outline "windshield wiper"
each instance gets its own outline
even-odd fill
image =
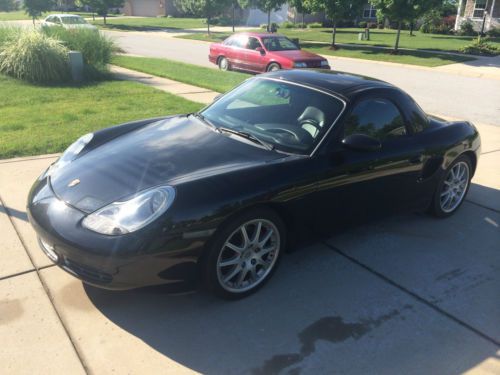
[[[203,115],[201,113],[197,112],[190,113],[190,115],[191,115],[201,120],[201,121],[217,131],[219,131],[219,128],[209,120]]]
[[[221,132],[231,133],[232,134],[237,135],[246,139],[250,140],[255,143],[259,144],[268,150],[274,150],[275,146],[269,143],[262,140],[256,136],[250,133],[236,130],[224,127],[218,127],[217,129]]]

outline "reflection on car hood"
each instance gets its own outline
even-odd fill
[[[85,154],[60,170],[56,170],[51,179],[52,188],[59,197],[68,203],[86,212],[91,212],[105,205],[131,195],[146,188],[163,184],[176,184],[237,169],[251,167],[283,157],[283,154],[266,150],[239,141],[214,131],[194,117],[179,116],[157,122],[117,138]]]
[[[295,61],[321,60],[325,60],[324,58],[316,54],[307,51],[301,50],[292,50],[288,51],[273,51],[269,53],[275,54]]]

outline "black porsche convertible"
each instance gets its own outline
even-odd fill
[[[426,115],[409,95],[388,83],[362,76],[322,71],[291,70],[269,73],[251,78],[197,113],[131,122],[85,135],[68,148],[35,182],[28,199],[29,220],[37,233],[41,247],[48,257],[68,272],[88,283],[104,288],[119,289],[196,280],[216,294],[228,298],[239,298],[254,292],[270,278],[287,246],[305,231],[324,233],[347,223],[402,211],[425,210],[439,217],[449,216],[458,209],[467,193],[480,154],[480,135],[470,122],[448,122]]]

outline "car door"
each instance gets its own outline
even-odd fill
[[[362,99],[354,103],[335,132],[335,139],[329,140],[327,149],[318,161],[323,166],[318,179],[318,215],[317,220],[319,229],[326,230],[352,223],[364,221],[396,212],[414,208],[420,194],[419,181],[423,166],[422,160],[423,148],[414,138],[404,114],[389,95],[374,95]],[[342,143],[346,137],[359,134],[370,137],[380,143],[380,148],[372,150],[351,148]]]
[[[260,42],[257,38],[253,37],[249,37],[247,42],[245,54],[243,64],[246,70],[256,72],[260,72],[265,71],[266,63],[265,55],[261,52],[265,52]]]
[[[244,62],[248,37],[244,35],[236,35],[230,40],[229,45],[227,51],[227,58],[230,63],[232,68],[235,69],[245,70],[245,66]]]

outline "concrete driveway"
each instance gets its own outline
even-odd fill
[[[86,286],[52,264],[39,248],[25,212],[25,201],[31,183],[56,156],[0,160],[0,225],[3,242],[0,266],[0,335],[4,344],[0,349],[2,373],[131,373],[285,374],[370,373],[419,374],[423,373],[454,374],[468,372],[498,374],[500,370],[500,171],[500,127],[479,126],[485,147],[468,199],[456,215],[446,220],[438,220],[424,215],[408,214],[354,228],[330,239],[309,244],[286,256],[272,281],[257,294],[241,301],[225,302],[199,292],[176,294],[163,287],[124,292],[109,292]]]

